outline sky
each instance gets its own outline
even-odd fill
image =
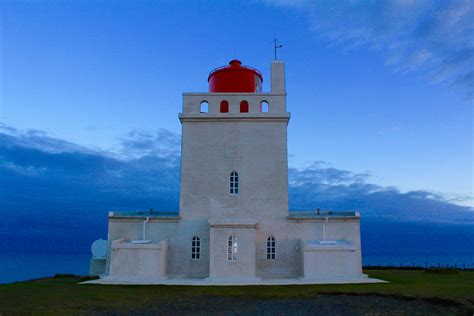
[[[1,3],[1,64],[0,117],[3,148],[1,166],[9,176],[16,175],[20,187],[25,187],[27,181],[66,181],[75,167],[92,168],[81,161],[66,167],[79,153],[116,166],[129,182],[155,187],[155,179],[136,173],[141,168],[129,166],[145,158],[161,159],[163,173],[173,172],[179,149],[180,124],[177,116],[181,109],[182,93],[207,91],[207,75],[213,68],[226,65],[233,57],[260,70],[264,77],[264,90],[269,91],[269,66],[273,56],[272,41],[275,34],[282,45],[277,57],[286,63],[288,109],[292,115],[288,130],[290,177],[293,190],[300,187],[302,174],[307,189],[292,193],[295,208],[314,206],[318,201],[330,208],[368,205],[367,209],[376,209],[375,192],[386,210],[389,203],[396,204],[399,217],[403,208],[458,211],[457,206],[474,206],[473,181],[474,2],[470,1],[277,1],[71,1],[6,1]],[[307,200],[308,194],[315,193],[335,197],[345,194],[350,202],[337,204],[335,198]],[[80,172],[74,177],[92,187],[106,184],[94,183],[100,164],[88,180]],[[362,203],[354,203],[354,194],[371,198]],[[421,201],[423,206],[404,204],[406,200]],[[331,178],[321,187],[321,174]],[[129,190],[129,184],[123,181],[119,190]],[[132,146],[138,141],[147,143],[148,147]],[[54,177],[47,173],[54,169]],[[297,199],[305,191],[305,198]],[[428,212],[423,218],[434,216]]]
[[[473,119],[474,74],[474,1],[389,0],[385,1],[307,1],[303,0],[199,1],[43,0],[19,1],[0,1],[0,218],[0,267],[0,283],[42,276],[59,272],[86,273],[91,243],[98,238],[107,238],[107,211],[179,210],[181,136],[180,113],[183,92],[206,92],[208,72],[236,58],[262,72],[264,91],[270,91],[269,72],[275,34],[282,45],[277,57],[286,63],[287,106],[292,115],[288,127],[289,176],[289,209],[298,210],[360,211],[364,264],[424,263],[463,264],[474,266]]]

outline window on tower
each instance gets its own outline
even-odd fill
[[[200,238],[197,236],[193,236],[192,241],[191,255],[191,259],[195,260],[199,260],[200,258],[200,251],[201,247],[200,242]]]
[[[237,237],[234,235],[232,235],[228,237],[227,251],[228,259],[229,261],[233,261],[237,260],[237,254],[238,248]]]
[[[231,195],[235,195],[239,194],[239,182],[238,173],[234,171],[233,171],[230,176],[230,193]]]
[[[275,260],[276,258],[276,242],[274,237],[272,236],[271,236],[267,238],[267,259],[270,260]]]
[[[265,113],[267,113],[269,109],[269,106],[267,101],[262,101],[260,105],[260,112]]]
[[[245,100],[244,100],[240,102],[240,111],[241,113],[245,113],[249,112],[249,105],[247,101]]]
[[[228,113],[229,111],[229,104],[227,100],[223,100],[222,102],[221,100],[220,107],[220,112],[223,113]]]
[[[200,113],[208,113],[209,107],[209,105],[207,101],[202,101],[200,105]]]

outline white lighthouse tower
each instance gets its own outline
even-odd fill
[[[202,229],[210,232],[209,253],[202,253],[210,258],[210,277],[255,277],[257,264],[266,262],[266,237],[271,236],[278,240],[288,240],[288,232],[280,226],[286,223],[288,211],[287,127],[290,116],[286,109],[286,101],[284,63],[273,61],[271,69],[272,92],[268,93],[261,93],[262,77],[258,71],[241,65],[240,61],[232,60],[229,67],[219,68],[209,75],[210,93],[185,93],[183,97],[183,111],[179,116],[182,123],[182,154],[180,208],[181,217],[185,221],[194,221],[202,225]],[[225,243],[226,236],[235,236],[234,241],[228,241],[237,244],[232,250],[239,259],[233,260],[226,255],[227,248],[219,246]],[[278,263],[273,261],[268,273],[279,265],[287,265],[291,260],[281,251]]]
[[[286,107],[285,68],[283,61],[271,62],[271,92],[262,92],[263,77],[259,71],[241,64],[239,60],[232,60],[228,66],[215,69],[209,76],[209,93],[184,93],[182,112],[178,114],[182,127],[181,184],[179,212],[110,212],[107,255],[95,256],[91,262],[91,274],[102,274],[97,283],[190,284],[300,284],[344,282],[373,282],[361,273],[360,218],[357,212],[327,212],[320,211],[290,212],[288,208],[287,126],[291,116]]]

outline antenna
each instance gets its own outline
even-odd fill
[[[277,60],[277,49],[278,49],[283,47],[283,45],[278,45],[276,35],[275,33],[274,40],[274,60]]]
[[[236,57],[236,53],[237,49],[235,47],[234,50],[234,59],[238,59]]]

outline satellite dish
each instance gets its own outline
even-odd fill
[[[107,258],[108,244],[108,240],[98,239],[93,242],[91,246],[92,255],[93,259],[105,259]]]

